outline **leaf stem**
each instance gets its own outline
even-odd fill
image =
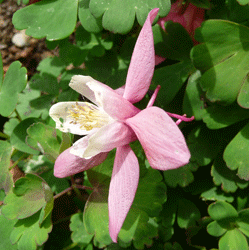
[[[17,164],[27,156],[29,155],[25,153],[25,154],[22,155],[18,160],[13,163],[13,165],[8,169],[11,170],[16,166],[17,166]]]
[[[53,196],[54,200],[65,194],[70,191],[72,191],[73,187],[72,186],[64,190],[58,194],[57,193],[54,197]]]
[[[22,119],[18,111],[15,109],[15,112],[17,117],[20,122],[22,121]]]

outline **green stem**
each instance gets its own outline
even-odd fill
[[[16,162],[15,160],[14,164],[8,169],[11,170],[16,166],[17,166],[17,164],[27,156],[29,155],[25,153],[26,154],[23,154]]]
[[[58,194],[57,193],[54,197],[53,196],[54,200],[65,194],[70,191],[72,191],[73,187],[72,189],[72,186],[68,188]]]
[[[21,123],[22,119],[20,115],[16,109],[15,108],[15,112],[19,121],[20,121]]]

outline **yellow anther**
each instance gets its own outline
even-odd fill
[[[80,124],[80,128],[85,130],[88,131],[92,130],[94,128],[99,128],[109,123],[110,119],[109,115],[102,111],[96,106],[92,104],[85,102],[83,107],[76,102],[76,104],[74,105],[67,111],[72,120],[70,123],[76,124]]]

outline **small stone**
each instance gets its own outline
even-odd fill
[[[29,45],[29,43],[30,37],[25,34],[25,30],[21,30],[23,31],[17,32],[17,33],[13,35],[12,39],[12,43],[18,47],[23,47]]]

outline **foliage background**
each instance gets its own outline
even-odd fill
[[[233,0],[211,1],[191,0],[192,4],[205,10],[205,18],[200,28],[196,29],[194,43],[182,25],[172,22],[165,22],[166,33],[156,22],[153,28],[156,55],[167,59],[162,63],[157,65],[151,86],[151,92],[160,83],[161,89],[155,104],[167,111],[196,117],[194,122],[180,124],[191,153],[190,163],[178,169],[162,172],[151,169],[138,142],[131,145],[139,160],[141,173],[138,190],[132,207],[120,232],[118,244],[112,244],[108,230],[107,196],[115,151],[111,152],[106,161],[99,166],[70,178],[58,179],[53,176],[53,164],[58,155],[72,144],[76,138],[55,129],[55,124],[48,115],[48,111],[52,104],[61,101],[79,100],[83,98],[67,86],[71,78],[75,74],[88,75],[116,89],[124,84],[133,48],[142,25],[151,8],[160,7],[159,16],[164,18],[170,12],[171,3],[167,0],[126,0],[63,0],[17,1],[23,7],[14,13],[12,21],[17,30],[26,29],[26,34],[35,39],[46,39],[46,50],[53,50],[53,56],[43,58],[33,72],[28,70],[18,61],[13,62],[5,73],[0,59],[0,115],[6,119],[1,133],[0,150],[0,198],[1,202],[0,227],[0,246],[6,249],[93,249],[97,248],[114,249],[141,249],[149,247],[168,250],[193,249],[248,249],[249,225],[248,193],[249,167],[248,155],[249,147],[249,100],[248,63],[249,11],[248,0]],[[138,104],[140,108],[144,107],[152,93],[148,92],[146,99]],[[15,173],[24,176],[18,179]]]

